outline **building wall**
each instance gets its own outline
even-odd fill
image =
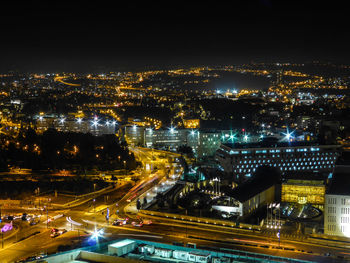
[[[144,145],[144,133],[145,129],[146,128],[134,125],[133,125],[131,126],[125,126],[125,136],[126,142],[130,145],[135,146],[140,145]]]
[[[216,151],[220,148],[221,142],[221,133],[219,132],[212,132],[194,131],[190,131],[192,132],[188,132],[187,139],[187,145],[191,147],[192,147],[193,150],[197,158],[201,158],[209,156],[214,156]]]
[[[261,192],[243,203],[243,216],[245,216],[253,212],[260,207],[269,203],[273,203],[275,200],[275,195],[276,189],[274,185],[269,188]]]
[[[325,202],[324,217],[324,233],[328,235],[332,235],[337,236],[346,237],[350,238],[350,195],[334,195],[326,194]]]
[[[216,158],[225,171],[231,173],[238,175],[248,175],[254,173],[257,167],[264,165],[275,167],[283,171],[310,171],[331,172],[337,159],[339,154],[337,146],[309,146],[287,147],[265,148],[250,148],[238,149],[232,148],[226,145],[221,145],[220,149],[216,152]]]
[[[283,183],[282,186],[282,190],[281,201],[284,202],[288,202],[304,204],[307,203],[311,204],[324,205],[325,187],[324,185],[315,185],[299,184],[287,183]]]
[[[59,131],[64,132],[73,132],[90,133],[96,136],[107,134],[116,134],[116,125],[111,122],[107,124],[102,122],[95,125],[93,125],[91,120],[85,120],[78,122],[73,119],[65,119],[63,123],[60,119],[56,118],[44,118],[40,120],[37,120],[36,125],[36,129],[38,133],[42,133],[48,129],[53,128]]]

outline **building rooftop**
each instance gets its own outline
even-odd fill
[[[349,166],[350,168],[350,151],[343,151],[341,155],[341,156],[338,157],[336,164],[336,166]]]
[[[283,177],[284,181],[298,180],[305,181],[321,181],[324,183],[327,178],[328,178],[329,174],[330,173],[311,172],[305,171],[299,172],[301,171],[296,172],[292,171],[288,171],[284,173]]]
[[[350,195],[350,171],[349,169],[347,173],[335,173],[330,186],[327,192],[327,194],[338,195]]]
[[[235,149],[257,148],[268,148],[289,147],[294,147],[313,146],[326,146],[326,145],[320,145],[318,142],[308,142],[304,141],[300,142],[285,142],[271,141],[267,140],[269,141],[263,141],[256,143],[224,143],[225,146]],[[328,146],[338,147],[342,147],[339,145],[327,145]]]
[[[266,166],[260,166],[257,170],[253,177],[247,181],[235,188],[228,191],[226,195],[233,197],[240,202],[244,202],[274,185],[280,181],[280,174],[278,170],[272,167]]]
[[[136,241],[129,239],[125,239],[120,241],[119,241],[115,243],[109,245],[109,246],[117,248],[123,247],[130,244],[134,243]]]

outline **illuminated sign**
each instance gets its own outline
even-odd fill
[[[5,224],[1,229],[1,231],[2,233],[12,230],[13,228],[12,224]]]

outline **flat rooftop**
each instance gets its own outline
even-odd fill
[[[109,246],[117,248],[123,247],[130,244],[134,243],[136,241],[129,239],[125,239],[120,241],[119,241],[115,243],[109,245]]]
[[[321,145],[320,143],[316,142],[288,142],[268,141],[261,141],[263,142],[255,143],[224,143],[223,145],[227,147],[229,147],[233,149],[237,149],[258,148],[268,148],[289,147],[307,147],[316,146],[325,147],[323,146],[332,147],[341,147],[341,145]]]

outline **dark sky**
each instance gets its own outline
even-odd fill
[[[301,62],[313,60],[332,61],[346,64],[350,58],[349,22],[347,8],[339,2],[331,0],[327,3],[312,1],[274,1],[270,0],[250,1],[224,1],[216,1],[192,3],[170,2],[145,2],[141,5],[136,2],[120,5],[116,0],[113,5],[101,1],[77,5],[59,3],[34,6],[14,6],[0,13],[0,71],[12,69],[47,72],[52,71],[101,71],[121,67],[130,68],[139,66],[189,64],[243,63],[253,61],[261,62],[266,61],[294,61]]]

